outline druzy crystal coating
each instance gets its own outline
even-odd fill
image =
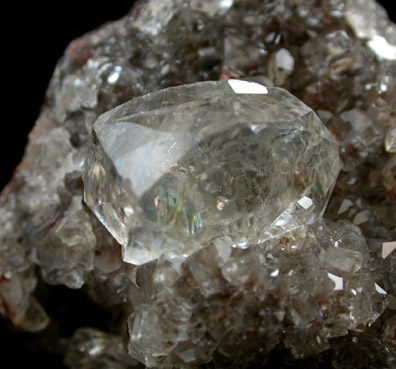
[[[209,244],[226,242],[235,247],[245,248],[313,221],[322,215],[339,170],[338,145],[313,111],[285,90],[242,80],[231,80],[216,82],[205,82],[166,89],[140,97],[100,116],[94,126],[95,138],[87,156],[83,177],[85,188],[85,201],[108,230],[123,247],[123,260],[134,264],[141,264],[157,258],[163,254],[187,255]]]

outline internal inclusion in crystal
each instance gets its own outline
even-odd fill
[[[313,221],[322,215],[339,170],[338,145],[312,110],[283,89],[266,87],[256,83],[237,80],[216,82],[204,82],[165,89],[132,100],[100,116],[94,126],[94,139],[87,155],[84,172],[85,201],[103,224],[123,247],[123,257],[126,262],[141,264],[157,258],[162,254],[187,255],[211,243],[225,243],[244,248]]]

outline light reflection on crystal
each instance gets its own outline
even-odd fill
[[[382,245],[382,251],[381,255],[383,259],[387,258],[392,252],[396,250],[396,241],[393,241],[389,242],[384,242]]]
[[[313,204],[313,200],[308,197],[304,196],[299,200],[297,202],[299,205],[305,209],[309,209]]]
[[[242,80],[218,81],[172,88],[144,96],[103,115],[94,126],[98,141],[90,150],[84,171],[85,195],[86,202],[108,230],[123,246],[124,261],[140,264],[168,253],[187,255],[217,239],[227,240],[234,246],[244,248],[316,219],[322,212],[339,169],[337,145],[313,112],[285,91]],[[97,165],[107,168],[108,176],[97,177]],[[114,188],[115,194],[109,197],[100,187]],[[134,213],[124,211],[125,206],[133,206]],[[167,100],[175,95],[176,101]],[[112,166],[117,170],[113,175]]]
[[[382,294],[386,295],[387,293],[386,291],[377,284],[375,284],[375,287],[378,293],[379,292],[381,294]]]
[[[368,41],[368,46],[381,58],[388,60],[396,60],[396,45],[393,45],[387,42],[385,38],[378,35],[375,35],[372,39]]]
[[[396,127],[393,127],[387,132],[385,140],[385,150],[390,153],[396,153]]]
[[[114,72],[111,73],[107,80],[109,84],[113,84],[117,82],[120,77],[122,71],[122,67],[121,66],[117,66],[114,68]]]
[[[260,84],[252,82],[245,81],[239,80],[234,80],[232,79],[228,81],[228,82],[231,87],[236,94],[268,94],[268,89],[264,86]]]

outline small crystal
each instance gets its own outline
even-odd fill
[[[353,202],[352,201],[348,199],[344,199],[337,213],[337,214],[341,214],[346,212],[353,204]]]
[[[275,57],[278,68],[291,72],[294,68],[294,60],[292,56],[288,50],[284,49],[280,49],[276,54]]]
[[[386,135],[385,142],[385,150],[390,153],[396,153],[396,127],[393,127],[395,128],[389,130]]]
[[[353,223],[357,225],[360,225],[366,222],[370,219],[370,211],[368,210],[364,210],[356,214],[354,218]]]
[[[275,85],[280,86],[284,85],[285,82],[294,69],[294,64],[295,62],[293,57],[290,52],[286,49],[279,49],[276,53],[272,55],[268,67],[268,74],[269,78],[273,81]]]
[[[396,241],[391,241],[393,242],[384,242],[382,245],[382,253],[381,255],[383,259],[387,258],[395,249],[396,251]]]
[[[137,366],[137,362],[130,358],[122,341],[121,337],[107,333],[91,328],[79,328],[72,336],[68,345],[68,351],[65,360],[65,364],[69,367],[78,369],[99,368],[107,368],[126,369]],[[81,363],[77,367],[76,363]]]

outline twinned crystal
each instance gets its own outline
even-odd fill
[[[24,158],[0,197],[0,313],[18,329],[40,333],[33,350],[45,348],[64,357],[64,365],[73,369],[114,368],[240,368],[395,369],[396,363],[396,27],[375,0],[139,0],[128,15],[72,42],[57,65],[39,118],[30,135]]]
[[[338,145],[313,111],[285,90],[240,80],[206,82],[167,89],[140,97],[100,116],[94,127],[95,138],[87,156],[83,177],[85,188],[85,201],[108,230],[123,247],[123,260],[133,264],[140,264],[156,259],[163,254],[187,255],[212,243],[226,243],[232,246],[244,248],[311,222],[322,215],[339,170]]]

